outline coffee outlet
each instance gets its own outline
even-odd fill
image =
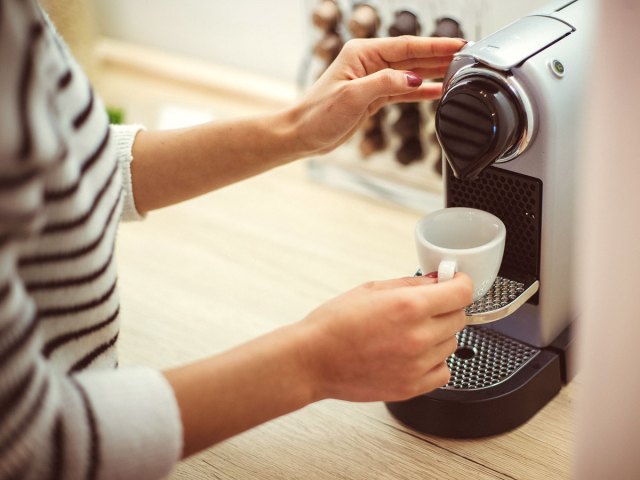
[[[579,157],[578,124],[588,61],[587,50],[593,18],[593,6],[585,0],[555,2],[466,47],[456,55],[446,76],[443,96],[436,114],[436,132],[447,161],[444,172],[446,207],[467,207],[486,211],[501,219],[507,229],[503,258],[498,277],[488,293],[465,310],[470,324],[458,335],[459,350],[447,360],[452,374],[450,382],[437,390],[406,401],[386,403],[391,413],[403,423],[425,433],[454,438],[480,437],[501,433],[523,424],[555,396],[572,377],[572,323],[576,320],[573,297],[573,266],[575,191],[575,167]]]

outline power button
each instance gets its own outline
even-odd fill
[[[560,78],[564,76],[565,72],[565,68],[563,64],[559,60],[555,59],[550,61],[549,61],[548,65],[554,75]]]

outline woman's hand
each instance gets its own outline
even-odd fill
[[[391,38],[369,39],[356,39],[348,41],[337,58],[291,111],[294,124],[295,134],[300,143],[299,148],[301,155],[325,153],[337,147],[350,137],[367,118],[387,103],[412,102],[439,98],[443,89],[440,83],[422,83],[422,79],[443,78],[454,55],[466,42],[460,39],[403,36]]]
[[[167,131],[143,131],[138,134],[133,145],[131,169],[134,197],[138,212],[143,213],[198,196],[305,156],[328,152],[344,142],[373,113],[387,103],[415,101],[438,98],[442,88],[438,83],[422,83],[422,78],[443,78],[454,53],[465,44],[464,40],[445,38],[396,37],[382,39],[354,40],[347,42],[339,56],[296,105],[288,109],[261,116],[210,122],[199,126]]]
[[[406,399],[429,391],[448,383],[450,373],[444,360],[458,348],[454,334],[465,327],[463,308],[472,302],[472,283],[466,275],[458,274],[451,280],[440,284],[427,277],[406,278],[368,283],[352,290],[322,305],[300,322],[290,324],[223,353],[164,372],[172,386],[181,412],[184,435],[184,456],[188,455],[247,429],[325,398],[334,398],[355,401],[390,401]]]
[[[465,274],[457,274],[454,279],[441,283],[427,277],[413,277],[368,283],[352,290],[319,307],[299,325],[307,328],[305,353],[311,382],[315,389],[314,399],[335,398],[353,401],[394,401],[406,399],[427,392],[444,385],[449,381],[450,373],[445,361],[457,348],[455,334],[465,327],[464,307],[472,303],[472,283]]]

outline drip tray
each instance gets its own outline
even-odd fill
[[[477,325],[496,321],[506,317],[514,312],[528,301],[539,290],[539,280],[534,280],[529,283],[524,283],[498,276],[492,286],[486,294],[465,309],[468,325]],[[416,275],[423,275],[419,269]]]
[[[554,349],[536,348],[497,332],[486,326],[468,326],[457,335],[458,350],[446,360],[451,372],[451,377],[447,385],[405,401],[387,403],[387,407],[393,415],[407,426],[427,434],[451,438],[471,438],[484,437],[505,432],[525,423],[560,391],[562,383],[562,367],[559,352]]]
[[[540,350],[495,331],[481,327],[468,326],[457,334],[458,350],[446,360],[451,373],[450,383],[440,388],[460,390],[475,390],[493,387],[507,380],[531,361],[539,354]]]
[[[503,318],[513,313],[524,304],[538,291],[539,285],[538,279],[528,284],[522,283],[517,281],[501,277],[497,277],[493,285],[485,295],[466,308],[465,312],[468,320],[468,324],[481,324],[495,321]]]

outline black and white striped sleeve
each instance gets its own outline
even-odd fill
[[[181,426],[173,395],[166,381],[159,372],[145,368],[126,368],[118,370],[87,371],[75,376],[67,376],[45,360],[40,351],[42,346],[35,325],[38,321],[30,301],[23,299],[19,282],[10,280],[1,306],[0,343],[0,479],[76,479],[87,480],[110,479],[157,479],[166,476],[178,460],[181,447]],[[6,255],[1,264],[6,266]]]
[[[0,479],[61,479],[98,480],[131,478],[152,480],[166,476],[180,456],[182,437],[181,419],[172,389],[160,371],[142,367],[114,369],[117,321],[110,322],[110,315],[117,319],[116,271],[112,256],[117,219],[123,200],[120,178],[117,174],[115,138],[108,126],[104,108],[77,66],[69,63],[35,0],[0,0]]]
[[[111,133],[115,141],[117,158],[121,173],[122,178],[123,198],[122,220],[127,221],[136,221],[144,219],[144,216],[139,213],[136,207],[133,191],[131,168],[131,164],[133,160],[132,151],[135,138],[138,132],[144,128],[139,125],[111,125]]]
[[[167,475],[178,460],[181,448],[181,427],[175,399],[169,385],[161,373],[147,368],[125,368],[117,370],[88,370],[77,375],[69,375],[60,371],[42,355],[43,344],[38,327],[39,319],[32,300],[27,295],[19,278],[12,270],[11,245],[5,243],[0,256],[1,283],[0,298],[0,479],[79,479],[86,480],[134,478],[139,479],[157,479]]]

